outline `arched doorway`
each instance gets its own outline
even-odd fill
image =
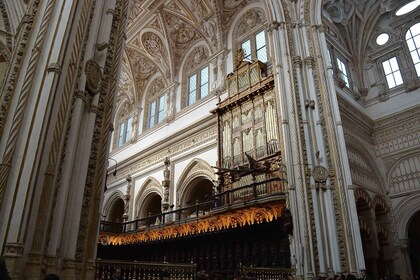
[[[209,211],[213,206],[212,202],[213,188],[213,183],[205,177],[199,177],[191,181],[191,183],[187,186],[186,191],[184,197],[182,201],[182,207],[186,207],[195,205],[200,204],[199,212],[202,213]],[[193,214],[197,209],[193,208],[187,210],[185,214],[189,215]]]
[[[107,216],[107,221],[112,222],[119,223],[123,222],[124,206],[124,202],[121,198],[117,198],[113,203]]]
[[[159,216],[162,212],[162,199],[160,195],[156,193],[150,193],[146,198],[143,203],[143,206],[140,213],[140,218],[143,219],[149,217],[148,219],[144,220],[143,220],[142,224],[145,225],[151,225],[160,224],[160,218]]]
[[[419,239],[420,233],[420,211],[418,211],[411,219],[409,223],[408,228],[409,247],[411,264],[413,272],[413,276],[414,275],[420,276],[420,237]]]

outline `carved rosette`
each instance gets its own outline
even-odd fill
[[[100,67],[98,63],[91,59],[86,62],[85,70],[86,78],[86,87],[89,93],[92,94],[97,94],[99,90],[102,78],[102,72]]]

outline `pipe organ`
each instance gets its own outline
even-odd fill
[[[276,99],[274,89],[274,79],[272,74],[268,74],[267,65],[259,61],[250,62],[246,61],[236,62],[236,70],[227,76],[228,94],[226,99],[220,102],[213,113],[217,114],[219,131],[219,153],[218,158],[219,168],[223,174],[219,187],[224,190],[237,188],[269,179],[270,168],[268,168],[266,174],[238,176],[242,178],[233,178],[231,170],[242,170],[246,166],[251,167],[250,158],[259,163],[267,163],[268,160],[280,162],[280,137],[278,127],[278,120]]]

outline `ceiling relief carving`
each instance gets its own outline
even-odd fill
[[[152,98],[160,94],[166,86],[165,80],[161,77],[157,77],[159,78],[154,79],[150,85],[149,89],[148,90],[148,98]]]
[[[152,56],[156,64],[162,67],[163,72],[166,77],[170,78],[170,73],[169,56],[167,51],[160,37],[156,34],[152,32],[145,32],[141,38],[142,45],[148,54]]]
[[[237,27],[235,31],[234,38],[240,38],[243,34],[247,34],[256,27],[261,25],[261,24],[265,22],[265,15],[263,10],[259,9],[254,9],[247,12],[242,16],[237,24]]]
[[[133,80],[136,94],[135,99],[136,103],[140,102],[146,84],[149,78],[153,75],[158,71],[162,73],[162,72],[157,66],[147,55],[147,54],[135,49],[128,47],[126,50],[127,56],[130,62]]]
[[[178,17],[177,17],[172,14],[168,13],[164,13],[164,18],[166,29],[168,36],[169,45],[172,51],[172,57],[174,58],[173,65],[174,69],[177,69],[185,53],[190,47],[192,45],[198,41],[205,39],[192,25]]]
[[[133,0],[131,6],[131,12],[129,16],[129,22],[132,23],[144,10],[142,7],[142,6],[145,1],[146,0]]]
[[[186,58],[185,67],[186,71],[188,72],[195,69],[206,60],[208,59],[209,55],[209,50],[204,46],[199,46],[194,48],[194,49],[187,59]]]
[[[218,0],[218,6],[220,7],[221,19],[221,24],[222,28],[224,26],[228,27],[229,26],[231,21],[234,17],[234,16],[239,10],[247,5],[247,1],[245,0]],[[228,29],[229,28],[224,28],[223,33],[227,33]],[[256,2],[254,1],[248,1],[251,2]]]

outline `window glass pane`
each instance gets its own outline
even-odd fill
[[[420,23],[418,23],[414,25],[410,28],[411,34],[411,36],[415,36],[419,34],[420,34]]]
[[[265,35],[265,31],[262,31],[256,35],[256,45],[257,59],[263,62],[266,62],[267,60],[266,44]]]
[[[208,95],[208,88],[209,82],[208,67],[205,68],[201,70],[200,92],[200,96],[201,98]]]
[[[257,51],[257,59],[264,63],[267,62],[267,56],[266,47],[265,47],[263,48],[262,48],[258,50]]]
[[[128,140],[131,138],[132,126],[132,117],[130,117],[127,122],[127,127],[124,141],[125,143],[129,141]]]
[[[402,75],[401,77],[401,73],[399,70],[395,72],[394,75],[396,86],[403,84]]]
[[[190,92],[189,91],[188,101],[188,105],[190,105],[194,103],[195,103],[196,99],[196,92],[195,90]]]
[[[208,83],[205,84],[200,87],[200,92],[201,98],[202,98],[208,95]]]
[[[392,88],[396,86],[395,83],[394,79],[392,75],[392,74],[388,75],[386,77],[389,89],[390,88]]]
[[[420,63],[416,64],[415,66],[417,74],[417,76],[419,76],[420,78]]]
[[[391,73],[391,69],[389,61],[388,60],[382,63],[385,75],[387,75]]]
[[[412,59],[414,64],[417,64],[419,61],[419,53],[416,51],[412,51],[411,54]]]
[[[250,40],[248,40],[242,43],[242,49],[244,50],[245,54],[244,60],[249,60],[250,62],[251,58],[251,45]]]
[[[157,122],[160,123],[163,121],[164,117],[164,108],[165,96],[163,95],[159,98],[159,102],[158,107],[159,105],[158,114],[158,118]]]
[[[399,68],[397,61],[395,57],[392,58],[388,61],[390,61],[391,69],[393,72],[397,71]]]
[[[149,119],[149,128],[152,128],[154,126],[155,120],[156,107],[156,103],[154,100],[151,104],[150,108]]]
[[[201,85],[207,83],[208,83],[209,80],[208,75],[208,67],[207,67],[201,70]]]
[[[342,74],[342,78],[345,82],[347,87],[349,84],[348,77],[346,67],[344,63],[338,58],[337,59],[337,64]]]
[[[197,81],[197,77],[198,76],[194,75],[189,78],[189,88],[188,101],[188,105],[189,105],[193,104],[196,100],[196,93]]]
[[[256,34],[256,48],[259,49],[266,46],[265,33],[264,31],[259,32],[261,33]]]
[[[124,144],[123,140],[124,136],[125,124],[125,122],[121,123],[120,124],[118,134],[118,141],[117,145],[118,147],[122,145],[123,144]]]
[[[191,91],[195,91],[196,89],[196,83],[197,79],[196,75],[194,75],[190,77],[189,80],[189,89],[190,93]]]
[[[410,51],[411,51],[415,50],[415,47],[414,42],[411,38],[407,40],[407,44]]]
[[[414,37],[414,44],[416,49],[419,49],[420,47],[420,35],[418,35]]]

